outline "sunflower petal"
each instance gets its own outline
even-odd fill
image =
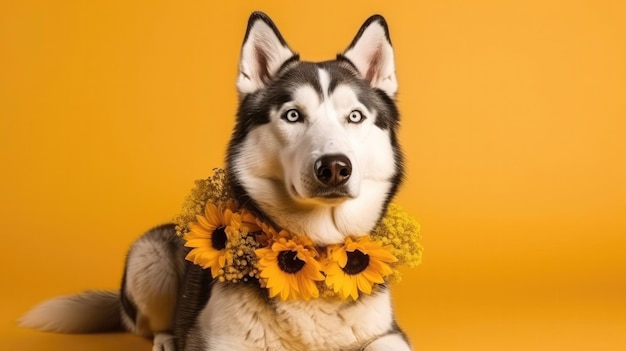
[[[281,291],[280,289],[280,296],[281,300],[286,301],[288,298],[290,294],[290,290],[289,285],[288,283]]]
[[[385,263],[380,261],[375,260],[371,260],[370,262],[370,266],[372,270],[374,270],[384,277],[393,273],[393,271],[388,264]]]
[[[202,226],[196,223],[190,223],[189,227],[190,231],[185,235],[188,236],[203,238],[210,238],[213,232],[209,229],[205,228]]]
[[[371,269],[371,267],[367,267],[369,268],[360,273],[364,276],[363,277],[365,278],[369,281],[375,283],[380,284],[384,283],[384,279],[380,274],[379,272],[374,269]]]
[[[241,217],[239,214],[235,213],[233,214],[232,215],[230,221],[226,222],[228,224],[235,229],[239,230],[239,229],[241,226]]]
[[[197,215],[196,214],[196,219],[197,221],[200,225],[201,226],[211,232],[215,230],[217,228],[215,225],[210,223],[205,216]]]
[[[224,224],[220,215],[220,211],[216,205],[210,202],[207,202],[205,206],[205,216],[208,222],[216,228],[224,225]]]
[[[372,283],[366,279],[363,275],[359,274],[356,278],[358,289],[363,292],[367,294],[371,294],[372,288]]]
[[[231,210],[227,208],[222,213],[223,226],[224,225],[230,225],[233,218],[234,217],[233,214],[232,210]]]
[[[333,251],[331,259],[339,264],[340,267],[345,267],[347,263],[348,258],[347,256],[346,249],[342,247],[343,248],[338,248],[337,250]]]
[[[319,292],[313,280],[307,279],[299,279],[300,289],[301,295],[303,299],[308,301],[312,298],[316,298],[319,296]]]
[[[342,282],[341,289],[341,295],[343,299],[345,299],[352,294],[352,286],[357,284],[354,281],[354,285],[352,281],[353,277],[349,275],[344,276],[346,279]]]
[[[372,257],[384,262],[397,262],[398,260],[389,250],[388,248],[378,248],[380,249],[372,250],[368,251],[368,254]]]
[[[299,287],[297,274],[288,274],[287,277],[288,277],[287,280],[291,289],[292,290],[297,293],[301,292],[300,291]]]
[[[269,297],[272,298],[280,294],[282,290],[281,290],[274,288],[269,288]],[[282,299],[282,296],[281,297]]]
[[[215,278],[219,276],[219,272],[221,268],[222,267],[214,266],[216,265],[211,265],[211,274],[213,278]]]
[[[281,291],[285,289],[286,284],[286,280],[282,277],[278,277],[274,276],[274,277],[268,279],[267,283],[267,287],[275,289],[278,291]]]
[[[185,243],[186,248],[187,247],[202,248],[209,248],[210,243],[211,242],[206,239],[202,238],[196,238],[192,239],[188,239]]]

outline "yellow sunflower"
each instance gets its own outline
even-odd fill
[[[315,282],[325,280],[321,272],[321,265],[315,258],[317,254],[311,241],[305,238],[295,237],[290,240],[286,238],[289,234],[281,232],[271,246],[255,250],[259,260],[257,266],[260,271],[259,275],[264,286],[269,289],[269,297],[280,296],[282,301],[300,299],[308,300],[319,297],[319,292]]]
[[[334,290],[341,298],[346,299],[350,296],[355,300],[359,297],[359,291],[371,295],[373,283],[384,284],[384,277],[394,272],[387,263],[397,262],[397,258],[392,254],[390,246],[383,247],[379,243],[371,241],[368,235],[366,236],[355,241],[347,237],[345,245],[329,247],[328,260],[324,268],[324,272],[326,275],[326,284]]]
[[[189,232],[183,236],[186,241],[185,246],[193,248],[186,257],[186,259],[205,268],[210,268],[213,277],[217,277],[221,274],[220,270],[225,266],[227,260],[232,258],[232,254],[227,248],[229,237],[233,235],[233,231],[238,231],[243,228],[247,229],[247,225],[242,225],[242,215],[233,212],[228,204],[221,203],[217,206],[210,202],[206,202],[204,214],[195,216],[197,221],[189,224]]]

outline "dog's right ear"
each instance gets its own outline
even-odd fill
[[[259,12],[253,12],[249,19],[247,29],[242,47],[239,68],[239,72],[236,85],[241,96],[251,93],[263,87],[269,82],[284,63],[295,55],[289,48],[282,36],[273,22],[265,13]]]
[[[343,56],[351,61],[359,71],[362,77],[373,87],[381,89],[393,98],[397,92],[398,84],[395,73],[394,53],[390,38],[387,24],[385,19],[379,15],[374,15],[367,19],[364,23]]]

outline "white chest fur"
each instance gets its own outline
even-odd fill
[[[198,325],[209,351],[226,350],[238,351],[267,350],[276,351],[359,350],[378,337],[390,331],[393,324],[392,308],[388,291],[384,290],[370,296],[363,296],[356,302],[329,301],[322,299],[307,301],[287,301],[267,300],[261,297],[254,288],[216,283],[212,291],[211,299],[198,318]]]

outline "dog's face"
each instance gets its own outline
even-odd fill
[[[360,236],[368,233],[379,219],[400,182],[402,174],[402,157],[396,139],[398,113],[393,99],[397,89],[393,54],[386,23],[382,17],[374,16],[367,20],[347,50],[335,60],[318,63],[303,62],[291,51],[271,20],[264,14],[254,13],[250,18],[244,42],[237,85],[240,95],[240,104],[237,123],[230,145],[228,157],[229,173],[238,199],[243,206],[251,207],[266,216],[279,226],[298,234],[310,236],[320,245],[343,241],[346,236]]]

